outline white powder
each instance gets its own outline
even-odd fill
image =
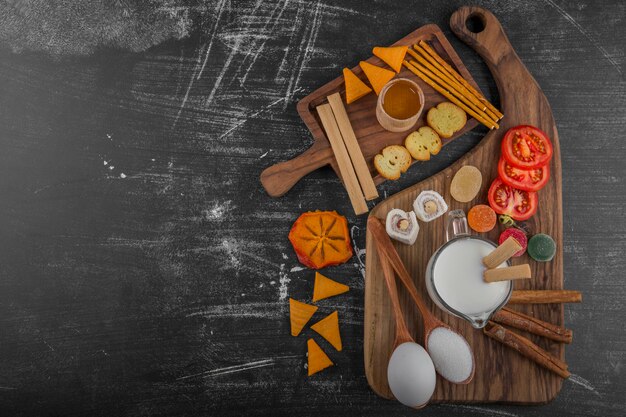
[[[427,348],[435,367],[436,371],[444,378],[453,383],[458,383],[466,381],[471,375],[473,368],[473,354],[466,340],[460,335],[444,327],[438,327],[431,332],[428,338]]]

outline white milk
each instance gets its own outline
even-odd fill
[[[487,283],[482,279],[485,268],[482,263],[482,258],[494,250],[494,246],[481,240],[460,238],[448,245],[438,256],[433,272],[434,277],[433,281],[437,291],[443,300],[452,308],[467,315],[476,315],[492,310],[505,300],[508,294],[510,282],[506,281]],[[507,263],[503,263],[498,267],[506,267]]]

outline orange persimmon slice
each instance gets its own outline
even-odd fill
[[[338,313],[339,312],[335,311],[323,319],[311,326],[311,329],[318,333],[332,345],[338,351],[342,351],[342,342],[340,334],[338,318]]]
[[[402,63],[408,49],[408,46],[394,46],[390,47],[373,47],[373,54],[382,60],[392,68],[394,69],[396,73],[400,72],[402,68]]]
[[[392,71],[382,68],[364,61],[361,61],[359,64],[361,68],[367,77],[377,96],[379,94],[385,84],[387,84],[396,74]]]
[[[333,363],[330,359],[324,352],[318,344],[312,339],[308,339],[307,343],[308,351],[308,377],[316,373],[333,365]]]
[[[292,226],[289,235],[289,239],[300,262],[313,269],[320,269],[327,266],[340,264],[346,262],[352,257],[353,253],[350,243],[350,237],[346,218],[333,211],[317,211],[303,213]]]
[[[370,93],[373,90],[369,87],[360,79],[348,68],[343,68],[343,74],[345,82],[346,103],[349,104]]]
[[[290,309],[290,314],[291,336],[298,336],[306,324],[317,310],[318,308],[317,306],[313,306],[305,303],[300,302],[289,297]]]
[[[313,297],[313,302],[344,293],[349,291],[349,287],[345,285],[328,278],[316,271],[315,277]]]

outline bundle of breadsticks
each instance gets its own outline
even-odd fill
[[[418,44],[414,44],[407,52],[415,59],[410,61],[404,60],[403,65],[425,82],[482,124],[491,129],[498,128],[498,120],[502,119],[503,114],[497,109],[479,92],[472,86],[429,45],[421,39]]]

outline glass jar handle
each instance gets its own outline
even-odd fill
[[[463,210],[458,209],[448,212],[448,219],[446,229],[446,241],[462,236],[466,236],[470,235],[467,220],[465,214]]]

